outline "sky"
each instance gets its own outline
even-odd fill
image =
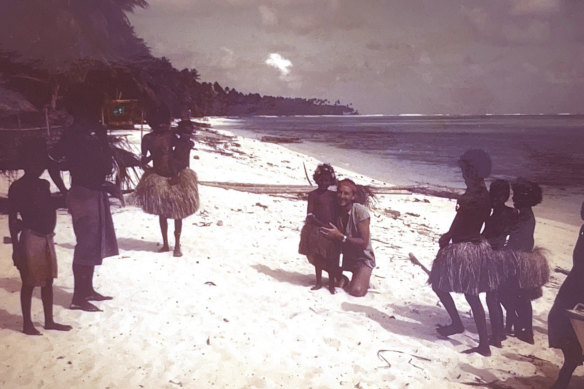
[[[203,81],[215,81],[244,93],[326,99],[351,105],[363,114],[439,114],[584,113],[584,1],[577,0],[241,0],[149,0],[149,7],[128,15],[138,35],[145,40],[154,55],[168,57],[176,68],[196,68]]]

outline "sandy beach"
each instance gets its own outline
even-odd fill
[[[533,302],[535,342],[533,346],[510,337],[490,358],[460,352],[477,344],[478,337],[468,304],[462,295],[454,296],[467,331],[447,340],[438,338],[434,325],[447,322],[449,317],[426,282],[427,275],[407,259],[411,251],[429,268],[438,248],[438,236],[447,230],[454,215],[455,201],[414,194],[381,194],[370,209],[372,239],[378,265],[373,272],[370,292],[363,298],[351,297],[339,288],[334,296],[324,288],[313,292],[314,269],[298,251],[299,236],[306,211],[306,202],[290,197],[251,193],[200,185],[201,209],[183,222],[182,259],[158,251],[161,241],[157,218],[131,205],[124,207],[112,200],[112,211],[121,255],[107,259],[96,269],[95,288],[115,300],[98,303],[103,312],[92,313],[68,310],[73,288],[71,265],[75,241],[70,216],[65,209],[59,209],[55,240],[60,272],[55,282],[55,319],[73,326],[71,333],[44,331],[39,288],[33,297],[33,321],[44,336],[24,336],[19,300],[20,278],[11,261],[11,244],[0,244],[0,387],[5,388],[345,388],[465,388],[477,386],[500,388],[546,388],[553,384],[562,361],[561,352],[547,347],[547,316],[564,275],[553,270],[556,266],[569,270],[579,227],[537,218],[536,244],[549,250],[552,277],[541,298]],[[216,143],[197,142],[190,165],[203,181],[306,185],[303,162],[311,176],[319,161],[281,146],[201,129],[198,134],[229,141]],[[354,179],[358,184],[390,185],[336,166],[338,177]],[[570,388],[584,387],[583,368],[576,370]],[[0,215],[0,236],[9,237],[7,215]],[[132,144],[140,145],[139,130],[127,137]],[[5,196],[8,180],[2,176],[0,195]]]

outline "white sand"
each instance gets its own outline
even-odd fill
[[[449,318],[426,282],[426,274],[406,259],[411,250],[429,267],[436,252],[439,233],[446,231],[454,215],[454,201],[415,195],[382,195],[372,209],[372,235],[378,266],[373,272],[371,292],[363,298],[353,298],[340,289],[334,296],[325,289],[309,291],[314,282],[314,270],[297,250],[306,203],[298,200],[200,186],[202,210],[184,221],[182,258],[173,258],[171,253],[156,253],[161,241],[157,218],[134,207],[112,207],[121,255],[106,259],[96,272],[95,285],[100,292],[115,296],[115,300],[98,303],[104,312],[92,313],[68,310],[73,286],[71,263],[75,239],[67,210],[59,210],[56,238],[60,270],[55,285],[55,319],[74,326],[72,332],[62,333],[44,330],[40,291],[36,289],[33,301],[33,321],[44,336],[34,337],[23,335],[19,298],[20,279],[11,261],[11,244],[0,244],[0,345],[0,388],[38,387],[129,388],[337,388],[466,388],[471,383],[498,381],[498,388],[547,388],[554,380],[562,360],[560,351],[547,348],[547,315],[564,275],[555,272],[542,297],[534,302],[535,347],[511,338],[489,358],[459,353],[477,343],[478,338],[468,305],[462,296],[455,297],[467,331],[448,340],[437,339],[434,324],[447,322]],[[238,137],[243,153],[230,157],[215,153],[208,147],[198,145],[192,165],[201,180],[290,184],[305,184],[303,161],[311,174],[319,161],[275,145]],[[578,228],[538,218],[536,243],[550,250],[551,263],[569,269]],[[371,184],[372,180],[338,168],[338,176],[354,178],[358,183]],[[583,370],[577,370],[571,388],[584,387]],[[0,236],[8,236],[7,215],[0,215]],[[383,212],[388,209],[402,213],[395,219]],[[392,366],[378,357],[379,350],[393,350],[380,353]],[[130,139],[139,143],[139,132]],[[171,222],[169,235],[173,244]]]

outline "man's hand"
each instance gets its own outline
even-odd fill
[[[320,232],[327,237],[331,239],[342,240],[344,236],[333,223],[329,223],[330,228],[322,227],[320,228]]]

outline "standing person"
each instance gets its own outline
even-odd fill
[[[71,187],[67,195],[67,203],[72,219],[76,242],[73,261],[74,291],[70,309],[93,312],[101,310],[88,301],[100,301],[113,299],[97,292],[93,285],[94,267],[103,264],[103,258],[118,255],[118,246],[110,208],[108,192],[114,193],[122,199],[121,192],[105,179],[113,171],[113,157],[105,129],[100,122],[103,94],[83,84],[71,87],[64,99],[65,108],[73,117],[73,124],[67,129],[59,143],[53,148],[52,157],[58,160],[64,160],[71,177]]]
[[[329,273],[329,290],[331,294],[335,294],[335,280],[340,274],[339,264],[340,250],[340,245],[338,241],[324,236],[320,233],[320,227],[328,227],[330,223],[335,223],[337,214],[337,196],[335,192],[329,190],[328,188],[336,183],[336,179],[333,167],[329,164],[319,164],[314,172],[313,177],[318,186],[318,188],[308,194],[307,215],[305,223],[302,229],[299,247],[299,253],[307,256],[309,262],[315,266],[316,284],[310,290],[319,290],[322,286],[322,271],[323,269]]]
[[[515,334],[517,338],[530,344],[534,344],[532,324],[532,306],[531,301],[542,296],[542,286],[549,280],[549,267],[547,261],[540,248],[534,249],[534,235],[536,220],[532,208],[542,201],[542,191],[538,184],[519,177],[512,185],[514,206],[518,214],[514,225],[510,233],[507,248],[510,261],[514,264],[516,276],[512,278],[513,283],[510,289],[504,292],[513,302],[517,315],[515,326]]]
[[[484,309],[479,298],[480,292],[495,291],[500,284],[496,263],[492,257],[492,250],[488,242],[481,238],[481,229],[490,214],[490,198],[484,180],[491,173],[491,160],[486,152],[479,149],[466,151],[461,157],[459,163],[467,189],[457,202],[456,215],[448,231],[439,240],[440,249],[433,263],[429,280],[435,292],[451,318],[451,325],[439,326],[437,331],[442,337],[464,332],[464,328],[453,299],[449,292],[463,293],[471,308],[479,335],[479,346],[463,352],[468,353],[476,352],[484,356],[491,356]]]
[[[370,230],[370,216],[366,207],[356,201],[361,195],[356,184],[351,179],[342,179],[337,186],[337,200],[339,208],[339,214],[337,218],[337,226],[329,222],[329,228],[322,227],[321,232],[326,236],[341,242],[343,256],[342,263],[342,269],[352,273],[352,277],[347,287],[348,294],[358,297],[366,296],[368,290],[372,271],[375,266],[375,258],[371,243]]]
[[[584,360],[583,351],[568,317],[566,310],[574,308],[577,303],[584,303],[584,223],[580,230],[579,235],[573,253],[573,266],[567,277],[560,288],[557,295],[548,317],[548,332],[549,346],[553,348],[557,348],[561,349],[564,357],[564,362],[557,379],[551,389],[562,389],[567,388],[573,372],[577,366],[582,364]],[[584,221],[584,202],[581,208],[581,217]]]
[[[25,163],[24,176],[11,184],[8,195],[9,205],[9,227],[13,248],[13,257],[14,264],[20,272],[22,283],[20,298],[23,317],[23,332],[28,335],[42,335],[34,326],[31,317],[32,294],[35,286],[41,286],[41,296],[44,312],[45,324],[44,328],[48,330],[69,331],[73,327],[55,322],[53,316],[53,278],[57,278],[57,261],[53,239],[56,222],[56,208],[51,197],[49,181],[39,178],[48,165],[47,151],[43,140],[26,142],[20,153]]]
[[[502,250],[505,246],[516,216],[515,210],[505,204],[510,196],[510,186],[509,181],[498,179],[492,182],[489,189],[489,195],[492,212],[486,221],[484,230],[482,234],[484,238],[488,241],[494,251],[495,256],[500,256],[503,254],[498,250]],[[504,287],[505,281],[499,290],[486,292],[486,299],[492,328],[491,345],[498,347],[502,347],[501,342],[506,338],[505,333],[503,315],[501,307],[501,302],[506,308],[508,321],[514,321],[515,313],[515,309],[511,309],[508,300],[501,301],[500,291]],[[499,263],[505,263],[504,258],[499,258]]]
[[[175,135],[170,129],[170,113],[167,107],[161,106],[153,109],[149,112],[147,120],[153,131],[142,138],[142,161],[145,171],[136,188],[136,202],[145,212],[159,216],[159,221],[163,242],[160,252],[169,251],[168,234],[168,218],[174,219],[175,231],[174,229],[175,243],[173,254],[176,258],[182,256],[180,240],[182,229],[182,219],[195,213],[199,206],[198,183],[196,173],[190,169],[186,168],[178,170],[174,152],[178,140]],[[188,155],[191,145],[183,151],[182,156],[178,156],[179,161],[184,159],[186,151],[187,164],[189,159]],[[153,169],[146,166],[151,160],[153,164]]]

